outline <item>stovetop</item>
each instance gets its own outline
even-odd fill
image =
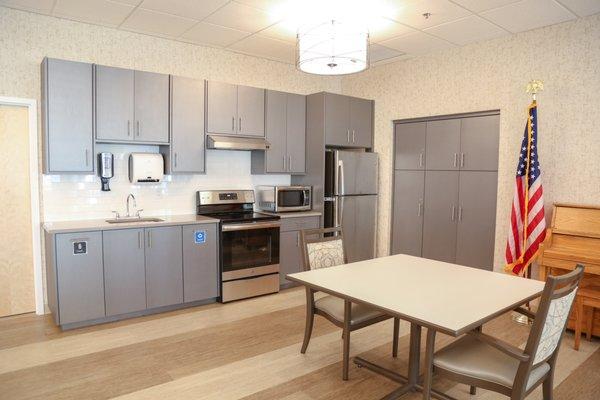
[[[201,215],[221,220],[222,223],[242,223],[258,221],[278,220],[281,217],[250,211],[245,211],[243,212],[222,212],[202,213]]]

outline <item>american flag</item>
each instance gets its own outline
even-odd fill
[[[510,229],[506,249],[506,259],[507,265],[505,269],[517,275],[524,274],[531,262],[536,258],[540,244],[545,240],[546,228],[544,210],[543,189],[541,179],[541,171],[538,159],[537,120],[537,106],[535,100],[529,108],[528,118],[522,143],[516,176],[516,185],[511,214]]]

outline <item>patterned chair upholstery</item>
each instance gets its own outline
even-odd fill
[[[307,243],[306,245],[309,264],[311,270],[315,269],[326,268],[343,264],[345,260],[344,253],[343,242],[342,238],[338,239],[320,242]]]

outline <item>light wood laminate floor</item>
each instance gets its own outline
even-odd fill
[[[393,382],[352,365],[348,382],[341,381],[341,331],[320,317],[316,317],[314,333],[306,355],[299,354],[304,326],[304,289],[291,289],[278,294],[226,304],[214,304],[173,312],[64,332],[54,326],[49,316],[40,317],[30,314],[0,319],[0,399],[234,399],[257,400],[378,399],[396,387]],[[579,352],[572,350],[572,335],[568,333],[561,350],[555,382],[555,399],[596,400],[600,387],[600,341],[583,342]],[[391,359],[391,320],[352,333],[351,356],[359,355],[405,374],[408,352],[408,336],[401,337],[399,359]],[[514,323],[508,314],[483,327],[485,331],[520,346],[527,338],[528,328]],[[503,397],[481,390],[477,396],[469,396],[467,387],[436,378],[433,386],[460,399],[499,399]],[[439,334],[436,347],[449,343],[453,339]],[[420,393],[405,397],[409,400],[421,399]],[[541,399],[541,392],[535,392],[530,399]],[[407,333],[407,325],[403,323],[402,332]]]

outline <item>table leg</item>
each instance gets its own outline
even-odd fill
[[[418,383],[420,366],[420,357],[421,335],[422,326],[412,323],[411,322],[410,335],[409,362],[408,369],[408,383],[411,385],[415,385]]]
[[[423,388],[423,400],[431,400],[431,391],[433,375],[433,358],[435,343],[435,335],[436,333],[434,329],[428,328],[427,335],[426,347],[425,364],[424,381]]]

